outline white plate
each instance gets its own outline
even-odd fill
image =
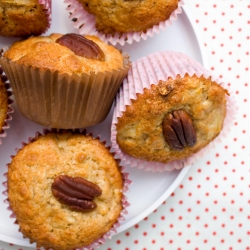
[[[118,233],[123,231],[134,225],[147,216],[166,200],[175,189],[188,171],[190,167],[186,167],[180,171],[167,172],[163,173],[153,173],[140,170],[127,166],[125,171],[130,173],[130,179],[134,182],[130,187],[130,192],[127,194],[128,200],[131,205],[128,209],[128,215],[126,215],[125,220],[118,229]],[[161,31],[160,34],[139,43],[135,42],[131,45],[120,46],[121,49],[129,54],[132,61],[140,58],[154,52],[168,50],[179,51],[187,54],[195,59],[207,67],[203,47],[195,29],[194,21],[188,10],[184,5],[182,14],[178,15],[178,20],[174,22],[172,26],[167,27],[166,31]],[[15,148],[21,147],[21,142],[26,142],[29,136],[33,137],[36,131],[44,131],[42,127],[22,117],[14,104],[13,107],[15,111],[12,115],[13,119],[10,122],[10,129],[6,130],[8,136],[2,139],[2,144],[0,147],[0,184],[6,179],[2,175],[7,171],[6,164],[10,162],[10,156],[15,154]],[[22,235],[18,230],[18,226],[13,224],[15,219],[9,218],[11,212],[7,210],[7,205],[2,202],[7,198],[2,193],[5,187],[1,186],[0,189],[0,240],[22,246],[35,246],[29,244],[28,239],[23,239]],[[75,31],[68,18],[68,14],[65,9],[66,5],[57,1],[53,1],[53,8],[52,25],[47,34],[54,32],[67,33]],[[110,143],[109,139],[111,119],[111,111],[106,119],[103,123],[88,129],[95,135],[101,135],[101,139],[105,139]],[[18,39],[0,37],[0,47],[10,45],[13,41]]]

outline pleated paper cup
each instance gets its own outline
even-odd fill
[[[129,178],[129,174],[125,172],[125,168],[120,165],[120,161],[115,155],[115,153],[110,152],[110,146],[106,145],[106,141],[100,141],[100,136],[94,137],[89,133],[85,130],[71,130],[49,129],[44,129],[43,132],[37,132],[33,137],[29,137],[26,142],[22,142],[22,146],[16,150],[16,154],[21,150],[25,149],[25,146],[35,141],[42,136],[44,136],[50,133],[59,133],[57,134],[63,133],[69,131],[73,134],[80,134],[88,136],[91,136],[94,140],[98,140],[105,148],[107,148],[118,164],[119,165],[123,180],[123,188],[120,192],[122,193],[122,197],[121,201],[122,209],[119,216],[117,220],[109,230],[99,238],[95,240],[90,244],[86,246],[77,247],[71,250],[93,250],[93,248],[97,248],[105,243],[107,239],[111,239],[113,235],[117,234],[117,230],[125,219],[124,215],[128,214],[127,208],[130,206],[125,193],[129,192],[129,187],[132,182]],[[8,172],[9,164],[7,164],[7,172],[4,174],[5,180],[3,183],[5,190],[3,194],[8,197],[3,201],[8,205],[7,209],[11,212],[10,217],[13,221],[14,224],[19,225],[16,213],[12,208],[8,196]],[[37,248],[44,247],[44,246],[37,244],[36,242],[28,238],[22,230],[20,226],[19,227],[19,232],[23,233],[23,238],[30,240],[30,244],[35,243]],[[38,213],[34,219],[38,219],[39,215]],[[60,170],[58,168],[58,174],[61,174]],[[16,156],[12,154],[11,159]],[[57,225],[60,226],[60,223]],[[49,177],[49,172],[48,175]],[[67,222],[67,218],[66,219]]]
[[[105,119],[111,107],[116,94],[120,86],[130,67],[130,63],[128,56],[124,55],[124,66],[117,70],[96,73],[92,72],[90,74],[84,73],[80,75],[75,74],[71,75],[58,73],[58,71],[42,70],[28,66],[21,65],[5,58],[0,58],[0,62],[10,82],[18,109],[23,116],[34,122],[47,127],[54,128],[69,129],[82,128],[98,124]]]
[[[3,119],[4,120],[0,121],[0,144],[1,146],[2,142],[1,138],[3,138],[7,136],[6,130],[10,128],[10,123],[8,122],[12,120],[12,116],[11,115],[14,111],[12,107],[13,102],[12,97],[12,92],[10,89],[10,84],[5,74],[4,76],[1,66],[0,67],[0,79],[1,83],[0,84],[0,88],[2,88],[3,93],[0,93],[2,97],[3,98],[7,98],[6,108],[6,112],[0,106],[0,114]],[[1,105],[5,105],[3,102]]]
[[[216,77],[214,76],[199,63],[193,59],[182,53],[167,51],[163,52],[158,52],[142,58],[133,63],[131,68],[120,89],[116,97],[111,129],[111,137],[112,147],[117,156],[122,159],[122,163],[148,171],[161,171],[159,172],[167,171],[171,171],[175,169],[182,169],[183,167],[192,165],[192,164],[217,145],[222,139],[226,137],[234,121],[237,109],[237,106],[234,99],[227,86]],[[136,158],[129,155],[122,151],[116,140],[117,133],[116,126],[119,117],[121,117],[127,106],[131,105],[131,100],[137,100],[137,94],[143,94],[145,89],[150,89],[152,84],[155,84],[162,80],[164,81],[170,77],[174,80],[178,74],[183,78],[186,73],[190,76],[196,75],[198,77],[204,76],[206,78],[210,78],[219,84],[224,88],[228,89],[230,96],[226,96],[227,102],[226,112],[223,128],[219,135],[205,147],[198,152],[186,158],[170,162],[166,164],[159,162],[148,161]]]
[[[156,34],[159,34],[161,30],[164,30],[175,21],[177,20],[178,14],[182,13],[182,7],[185,1],[181,0],[178,3],[178,7],[171,14],[168,20],[163,21],[149,29],[145,32],[137,32],[117,33],[113,35],[109,34],[105,34],[97,30],[96,27],[95,16],[87,12],[80,3],[76,0],[63,0],[67,5],[67,10],[70,14],[69,18],[74,21],[73,25],[79,32],[79,34],[83,35],[88,34],[98,36],[102,40],[110,43],[113,45],[121,44],[123,47],[126,43],[131,44],[134,42],[138,42],[142,39],[146,41],[148,37],[152,37]]]

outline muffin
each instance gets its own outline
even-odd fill
[[[112,125],[112,144],[121,159],[129,161],[131,165],[156,171],[171,170],[175,168],[180,168],[193,163],[196,158],[203,154],[197,154],[207,147],[218,136],[225,125],[225,118],[232,108],[230,104],[228,90],[224,89],[222,84],[212,77],[210,73],[203,68],[200,64],[182,53],[172,52],[160,52],[141,59],[132,64],[132,68],[124,82],[124,86],[117,96],[115,110]]]
[[[1,0],[0,5],[0,36],[21,37],[27,37],[33,35],[39,35],[45,32],[50,26],[51,1],[49,0]]]
[[[10,106],[10,105],[12,102],[11,98],[10,100],[11,93],[9,90],[9,86],[7,83],[7,78],[4,74],[3,76],[3,71],[1,67],[0,68],[0,138],[3,137],[5,137],[6,136],[5,129],[9,128],[10,125],[6,122],[12,119],[11,118],[10,113],[14,112]],[[1,138],[0,140],[0,144],[2,143]]]
[[[154,32],[159,32],[159,29],[163,29],[174,20],[177,18],[177,14],[181,12],[182,1],[177,0],[157,1],[148,0],[142,1],[131,1],[109,0],[64,0],[68,5],[68,10],[70,13],[70,18],[74,23],[75,28],[79,29],[80,35],[85,33],[98,35],[103,39],[105,38],[114,45],[118,42],[123,45],[125,42],[132,43],[133,39],[139,41],[141,37],[145,39],[149,34],[151,37]]]
[[[68,129],[81,128],[97,124],[104,120],[110,109],[115,96],[130,66],[128,56],[124,55],[114,47],[106,44],[97,37],[93,36],[83,36],[76,34],[52,34],[48,36],[31,37],[25,40],[16,42],[4,53],[2,58],[0,58],[0,62],[10,81],[17,104],[20,111],[25,117],[39,124],[47,127]]]
[[[104,243],[106,238],[119,226],[121,215],[127,205],[123,201],[123,187],[128,184],[124,177],[118,161],[114,159],[108,148],[97,139],[78,131],[57,131],[53,130],[38,136],[32,140],[16,153],[8,167],[7,180],[8,198],[11,209],[14,213],[21,232],[25,238],[29,238],[31,243],[36,241],[37,247],[56,250],[83,249],[92,247]]]

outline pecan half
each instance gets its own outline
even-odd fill
[[[76,55],[84,57],[89,59],[93,59],[101,61],[105,61],[105,56],[103,52],[99,46],[91,40],[88,39],[83,36],[77,34],[71,33],[62,36],[56,40],[56,43],[60,43],[59,44],[68,48],[73,51]]]
[[[99,186],[95,184],[80,177],[75,177],[75,178],[65,175],[60,175],[55,178],[52,184],[52,193],[57,200],[61,203],[68,206],[71,210],[78,211],[86,212],[94,210],[97,206],[95,202],[93,202],[94,197],[101,195],[102,191]]]
[[[187,146],[191,147],[195,145],[197,140],[196,132],[195,131],[192,120],[188,113],[183,110],[178,110],[171,113],[170,113],[165,117],[162,124],[163,128],[163,134],[165,138],[166,141],[172,149],[177,150],[182,150]]]

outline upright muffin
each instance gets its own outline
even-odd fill
[[[124,83],[123,87],[119,92],[116,99],[116,103],[112,126],[112,144],[119,156],[126,161],[130,162],[130,165],[155,171],[159,171],[170,170],[176,168],[181,168],[194,162],[196,158],[202,155],[201,153],[220,133],[224,126],[228,126],[228,122],[225,122],[226,115],[230,116],[232,107],[229,97],[229,93],[218,80],[212,78],[210,73],[196,61],[181,53],[173,52],[160,52],[141,59],[134,63]]]
[[[104,120],[109,111],[116,93],[129,69],[130,63],[127,56],[125,56],[113,46],[108,45],[95,36],[83,36],[75,34],[52,34],[48,36],[31,37],[25,40],[16,42],[4,53],[0,61],[10,81],[17,104],[20,111],[24,116],[33,121],[44,126],[67,129],[71,128],[80,128],[97,124]]]
[[[0,36],[26,37],[33,35],[39,35],[45,32],[50,25],[51,4],[51,0],[1,0],[0,5]]]
[[[71,20],[75,22],[74,26],[79,29],[80,34],[88,33],[98,35],[103,39],[105,38],[113,44],[120,43],[123,45],[125,42],[132,43],[133,40],[139,41],[141,37],[145,39],[149,34],[151,37],[154,32],[159,32],[159,28],[163,29],[174,20],[176,19],[177,14],[181,12],[182,1],[176,0],[166,0],[154,1],[150,0],[140,1],[100,0],[66,0]]]
[[[158,24],[162,21],[168,20],[172,12],[177,9],[179,0],[164,0],[154,1],[150,0],[140,1],[126,1],[88,0],[78,0],[82,5],[84,9],[95,16],[97,30],[102,32],[106,34],[113,34],[117,32],[121,33],[130,32],[145,32],[153,26]]]
[[[36,241],[37,247],[57,250],[82,249],[85,247],[97,246],[105,241],[106,239],[114,229],[114,225],[119,226],[122,210],[124,213],[126,204],[122,201],[123,197],[123,187],[128,184],[124,178],[121,167],[117,161],[103,143],[89,135],[86,135],[77,131],[49,131],[44,135],[40,135],[34,139],[17,152],[8,167],[7,179],[8,195],[10,206],[16,217],[17,222],[24,237],[29,238],[31,243]]]

